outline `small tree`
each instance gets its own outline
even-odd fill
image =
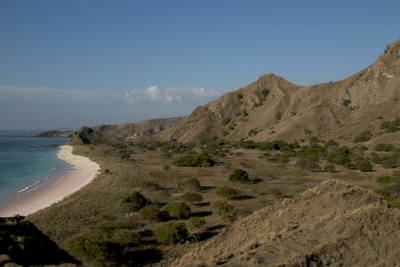
[[[267,97],[270,91],[266,88],[264,89],[263,89],[262,93],[264,97]]]
[[[215,194],[223,197],[227,199],[234,199],[238,194],[236,190],[228,186],[224,186],[219,188],[215,191]]]
[[[242,99],[243,97],[243,95],[239,93],[237,96],[238,99]]]
[[[359,170],[363,172],[368,172],[372,170],[372,166],[370,162],[367,160],[362,160],[358,162],[357,161],[356,168]]]
[[[158,208],[150,206],[146,206],[139,210],[138,214],[141,219],[152,221],[160,221],[162,213],[161,212]]]
[[[143,196],[140,192],[135,192],[128,196],[124,197],[121,204],[130,204],[133,211],[138,211],[146,205],[151,203],[151,201]]]
[[[180,243],[184,243],[186,240],[188,236],[188,232],[186,228],[183,224],[179,223],[171,222],[169,223],[164,225],[160,227],[155,230],[154,237],[163,242],[173,244]]]
[[[189,218],[190,213],[191,211],[190,206],[184,203],[185,202],[179,202],[181,203],[171,204],[170,204],[164,208],[164,211],[166,211],[170,217],[176,218],[180,220]]]
[[[233,175],[232,173],[229,177],[229,181],[235,182],[239,182],[244,183],[250,182],[249,174],[245,171],[241,169],[235,169]]]

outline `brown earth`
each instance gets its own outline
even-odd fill
[[[375,193],[347,183],[334,181],[327,181],[317,187],[306,191],[296,197],[263,209],[247,217],[241,219],[204,245],[191,251],[175,264],[182,266],[327,266],[396,266],[400,264],[400,252],[397,241],[400,240],[400,214],[399,210],[391,208],[379,197]]]
[[[400,107],[398,103],[400,96],[400,39],[387,46],[383,55],[379,56],[375,63],[354,75],[341,81],[310,86],[301,86],[293,84],[280,77],[273,74],[267,74],[262,76],[256,81],[238,90],[226,93],[219,98],[197,108],[179,124],[168,129],[157,135],[161,139],[167,140],[174,138],[181,142],[195,141],[200,134],[215,136],[229,140],[237,140],[241,138],[247,138],[259,141],[305,139],[311,135],[336,139],[352,139],[360,131],[378,127],[383,120],[392,120],[400,113]],[[268,96],[264,100],[262,92],[265,88],[269,90]],[[228,118],[232,120],[226,125],[223,120]],[[243,114],[244,109],[248,113],[248,115]],[[251,135],[250,130],[256,131]],[[239,93],[243,96],[240,100]]]

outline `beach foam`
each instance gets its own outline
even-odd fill
[[[72,153],[74,147],[67,145],[59,147],[61,148],[57,155],[58,158],[65,161],[73,166],[73,170],[58,179],[53,183],[36,194],[28,198],[18,201],[9,208],[0,211],[0,217],[10,217],[18,214],[25,216],[33,213],[41,209],[48,207],[80,189],[94,179],[100,167],[98,164],[85,157],[74,155]]]

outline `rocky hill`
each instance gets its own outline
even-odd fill
[[[328,181],[315,188],[306,191],[296,197],[263,209],[247,217],[241,219],[204,245],[191,251],[175,264],[182,266],[318,266],[398,266],[400,262],[400,253],[397,242],[400,237],[400,210],[390,208],[383,200],[372,192],[350,184],[334,181]]]
[[[237,140],[241,138],[247,138],[259,141],[282,139],[287,140],[300,139],[311,135],[324,136],[329,136],[334,139],[352,139],[356,133],[362,130],[379,128],[383,120],[392,120],[399,114],[400,84],[400,39],[386,47],[385,51],[372,65],[352,76],[341,81],[309,86],[301,86],[293,84],[280,77],[273,74],[266,74],[247,86],[225,94],[219,98],[197,108],[178,124],[156,135],[165,140],[173,138],[183,142],[196,140],[199,134],[215,136],[230,140]]]
[[[135,123],[118,124],[112,125],[108,125],[90,126],[91,129],[100,134],[106,136],[112,136],[122,140],[131,139],[141,136],[151,136],[179,123],[185,118],[183,117],[173,117],[175,118],[155,119],[147,120]],[[78,133],[78,131],[70,131],[66,132],[53,130],[36,133],[32,134],[29,136],[42,137],[70,137]]]

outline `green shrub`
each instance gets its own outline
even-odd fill
[[[372,138],[372,134],[369,130],[365,130],[367,131],[364,131],[358,134],[353,141],[354,143],[365,142],[371,139]]]
[[[386,152],[391,151],[395,148],[394,147],[392,144],[388,144],[380,143],[381,144],[377,144],[374,148],[375,151],[384,151]]]
[[[241,169],[235,169],[233,175],[232,173],[229,177],[229,181],[235,182],[239,182],[244,183],[250,182],[249,174],[245,171]]]
[[[242,111],[243,116],[247,116],[250,114],[245,110]]]
[[[222,125],[224,126],[228,124],[231,120],[231,118],[224,118],[221,122]]]
[[[180,196],[180,200],[186,202],[192,203],[196,202],[200,202],[204,199],[203,198],[200,194],[196,193],[189,192],[185,192],[184,194]]]
[[[343,106],[347,107],[347,106],[351,104],[351,100],[347,99],[346,98],[343,102]]]
[[[104,172],[105,174],[109,174],[110,172],[110,170],[109,169],[105,169]]]
[[[275,116],[277,120],[281,120],[283,114],[281,112],[277,112]]]
[[[191,217],[189,220],[190,225],[194,228],[196,229],[200,229],[203,225],[205,225],[206,222],[204,218],[195,217]]]
[[[160,210],[156,207],[148,206],[144,206],[138,213],[139,217],[144,220],[155,221],[160,221],[161,219],[162,214]]]
[[[124,197],[121,204],[130,204],[131,207],[133,211],[138,211],[146,205],[151,203],[151,201],[143,196],[140,192],[133,192],[131,195]]]
[[[366,160],[362,160],[358,162],[357,161],[356,166],[357,170],[359,170],[363,172],[367,172],[372,170],[372,166],[370,162],[371,161]]]
[[[223,186],[217,189],[216,188],[215,194],[223,197],[229,199],[235,199],[233,198],[237,197],[238,193],[235,189],[228,186]]]
[[[264,97],[267,97],[270,91],[266,88],[264,89],[263,89],[262,93]]]
[[[210,207],[211,207],[213,213],[217,214],[222,216],[231,214],[233,210],[233,206],[232,206],[225,202],[220,201],[216,201],[216,202],[211,203]]]
[[[78,236],[73,237],[65,241],[61,247],[74,257],[79,260],[88,261],[101,261],[105,260],[108,254],[106,247],[103,242],[102,242],[97,238],[95,233],[89,231],[83,233]]]
[[[191,210],[189,205],[186,204],[182,202],[178,203],[172,204],[167,205],[164,209],[168,214],[171,217],[179,219],[185,219],[189,218]]]
[[[321,170],[321,169],[320,165],[316,161],[308,159],[299,159],[295,164],[295,166],[305,170],[314,171],[312,172],[317,171]]]
[[[248,134],[249,136],[253,136],[257,135],[258,132],[256,130],[252,129],[251,129]]]
[[[237,96],[238,99],[242,99],[243,97],[243,95],[239,93]]]
[[[210,155],[206,153],[201,153],[203,154],[193,155],[191,154],[179,157],[174,159],[172,163],[173,165],[178,166],[198,167],[207,166],[214,166],[215,162]]]
[[[389,182],[390,181],[392,177],[390,176],[380,176],[376,178],[376,182],[381,183]]]
[[[169,223],[164,225],[156,229],[154,235],[155,238],[163,242],[171,244],[182,243],[184,243],[188,237],[188,232],[184,224],[172,222]]]
[[[315,144],[320,142],[319,138],[316,136],[311,136],[309,140],[309,141],[311,144]]]

